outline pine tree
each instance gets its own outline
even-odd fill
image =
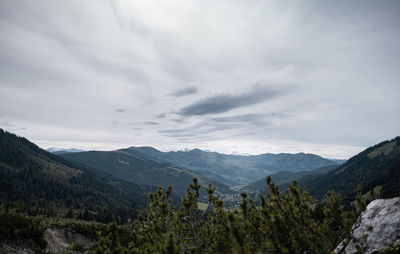
[[[261,195],[258,206],[244,192],[238,209],[229,210],[225,208],[223,202],[215,193],[215,189],[210,185],[205,189],[208,196],[208,210],[200,211],[197,204],[200,194],[200,186],[197,179],[193,180],[181,202],[179,210],[173,206],[171,198],[172,188],[164,189],[160,187],[156,192],[149,194],[149,202],[146,213],[139,216],[137,220],[133,221],[129,244],[121,246],[118,236],[118,228],[115,223],[110,225],[106,236],[101,238],[96,249],[97,253],[171,253],[178,254],[221,253],[236,253],[240,254],[255,253],[329,253],[348,233],[357,215],[354,211],[345,211],[341,203],[340,197],[333,192],[328,192],[322,200],[315,200],[303,189],[294,182],[290,185],[287,191],[282,193],[269,177],[267,178],[268,192],[265,196]]]

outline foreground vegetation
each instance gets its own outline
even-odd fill
[[[108,229],[108,233],[101,238],[95,252],[99,253],[305,253],[330,253],[340,241],[346,237],[359,212],[365,205],[359,195],[354,207],[346,211],[340,203],[340,197],[332,192],[328,192],[322,200],[315,200],[304,190],[298,187],[296,181],[292,183],[286,192],[281,193],[271,179],[267,178],[269,193],[265,196],[261,196],[258,206],[243,193],[239,209],[231,210],[225,209],[222,201],[214,193],[214,189],[210,185],[206,189],[208,194],[209,206],[205,211],[198,210],[198,202],[200,186],[195,178],[192,185],[190,185],[179,209],[173,206],[171,200],[171,188],[164,189],[159,188],[157,192],[149,194],[150,201],[146,214],[142,215],[130,225],[129,240],[122,244],[119,240],[119,227],[115,224],[111,224]]]
[[[0,244],[5,243],[10,243],[27,246],[37,253],[46,253],[44,249],[48,246],[44,236],[45,230],[49,228],[59,228],[68,231],[82,234],[95,240],[98,234],[107,232],[107,225],[93,221],[84,221],[70,218],[56,217],[48,217],[43,215],[37,216],[31,216],[15,208],[7,210],[4,205],[0,205]],[[0,247],[0,253],[8,253],[3,251]]]
[[[3,205],[0,206],[0,239],[28,243],[36,253],[45,253],[46,243],[43,232],[48,228],[58,228],[82,234],[98,241],[97,245],[91,251],[98,254],[119,253],[169,253],[173,254],[232,253],[331,253],[338,243],[350,235],[351,229],[359,214],[366,206],[366,198],[373,199],[379,196],[380,187],[363,196],[359,192],[355,201],[351,207],[343,208],[339,195],[329,191],[322,200],[315,200],[294,181],[283,194],[268,176],[267,181],[269,193],[261,197],[259,202],[253,202],[244,192],[238,209],[227,209],[221,199],[214,193],[215,189],[209,185],[206,189],[208,196],[208,208],[205,203],[198,202],[201,187],[195,178],[181,202],[179,209],[172,204],[172,188],[160,188],[155,192],[149,194],[149,203],[147,209],[136,219],[120,226],[115,222],[108,225],[92,221],[84,221],[73,218],[51,217],[50,215],[30,216],[25,212],[16,208],[9,209]],[[73,245],[59,253],[86,253],[87,249]],[[398,245],[384,253],[397,253]]]

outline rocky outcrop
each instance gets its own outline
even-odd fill
[[[10,242],[7,243],[3,242],[5,243],[0,243],[0,254],[33,254],[35,253],[34,248],[30,245],[26,243],[20,243],[18,244]]]
[[[95,239],[90,238],[82,234],[76,232],[72,230],[53,228],[49,228],[44,231],[43,237],[46,242],[46,250],[43,249],[31,240],[23,239],[14,239],[14,241],[3,241],[0,238],[0,254],[32,254],[40,252],[41,253],[89,253],[89,250],[97,243]]]
[[[351,236],[340,243],[334,251],[335,254],[350,254],[361,253],[370,254],[381,253],[391,246],[399,244],[400,240],[400,197],[396,198],[388,199],[380,199],[372,201],[367,207],[353,227]]]
[[[71,231],[63,229],[48,228],[44,233],[44,237],[47,243],[46,251],[51,253],[66,249],[72,245],[79,246],[83,250],[88,249],[92,247],[96,244],[96,241],[85,236],[81,234]]]

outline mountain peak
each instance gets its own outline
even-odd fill
[[[80,149],[74,148],[63,148],[51,147],[45,150],[47,151],[54,154],[70,153],[83,152],[85,151]]]

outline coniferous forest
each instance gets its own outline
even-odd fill
[[[239,209],[229,210],[225,209],[223,203],[215,194],[212,186],[206,187],[209,201],[209,209],[200,212],[197,203],[200,186],[195,178],[182,200],[181,207],[177,208],[171,205],[171,188],[164,189],[160,188],[157,192],[149,194],[149,204],[145,213],[137,218],[131,226],[129,242],[123,244],[118,239],[118,227],[114,224],[110,225],[106,235],[102,236],[96,249],[96,253],[152,253],[305,253],[329,253],[342,240],[349,234],[350,228],[358,215],[356,209],[345,210],[340,202],[340,197],[333,192],[328,192],[322,200],[315,200],[294,182],[289,187],[283,194],[267,177],[269,192],[266,196],[260,196],[260,203],[256,204],[243,193]],[[355,205],[360,209],[363,204],[360,198]]]

